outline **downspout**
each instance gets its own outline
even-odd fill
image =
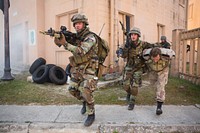
[[[190,1],[186,0],[186,18],[185,27],[187,31],[188,29],[188,8],[189,4],[188,6],[189,2]]]
[[[109,17],[110,27],[109,25],[110,29],[109,28],[110,36],[110,59],[109,60],[110,64],[108,65],[113,64],[114,54],[114,50],[113,52],[114,48],[114,22],[115,8],[115,0],[110,0],[109,3],[110,8],[109,13]]]

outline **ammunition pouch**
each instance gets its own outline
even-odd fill
[[[81,56],[74,56],[74,60],[76,64],[81,64],[89,61],[89,59],[87,55],[88,54]]]
[[[89,59],[87,55],[83,55],[85,56],[71,56],[69,57],[70,65],[74,67],[75,67],[80,64],[85,63],[89,61]]]

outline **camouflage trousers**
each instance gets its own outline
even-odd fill
[[[134,71],[125,71],[124,76],[123,88],[127,93],[131,95],[129,101],[128,100],[129,104],[136,102],[135,101],[135,96],[137,96],[139,87],[141,87],[142,83],[142,78],[141,80],[142,73],[142,69],[140,70],[132,72]]]
[[[167,84],[168,80],[169,67],[164,68],[162,71],[158,72],[152,71],[149,73],[149,79],[151,84],[153,84],[156,89],[156,100],[160,102],[164,102],[165,98],[165,85]]]
[[[77,72],[74,73],[72,73],[72,76],[70,81],[68,91],[69,89],[70,94],[77,98],[77,99],[83,101],[81,102],[86,101],[87,105],[86,107],[88,116],[89,115],[92,114],[95,112],[94,103],[93,92],[96,90],[97,86],[98,78],[94,75],[96,74],[85,74],[81,73],[77,74]]]

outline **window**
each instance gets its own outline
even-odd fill
[[[79,12],[76,10],[74,11],[72,11],[60,14],[56,16],[56,27],[59,31],[61,25],[62,26],[66,26],[68,30],[73,31],[71,32],[75,32],[75,31],[73,27],[73,23],[71,21],[71,17],[75,14]]]
[[[158,39],[157,38],[158,42],[160,41],[160,37],[163,35],[165,35],[165,26],[161,24],[157,24],[157,25]]]
[[[185,0],[179,0],[179,5],[183,7],[185,7]]]
[[[174,11],[173,14],[173,21],[175,21],[176,15]]]
[[[179,0],[179,3],[183,5],[185,5],[185,0]]]
[[[188,14],[188,19],[192,19],[193,17],[193,4],[191,4],[189,5]]]

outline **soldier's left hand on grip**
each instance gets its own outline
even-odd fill
[[[66,40],[64,35],[62,33],[60,38],[56,38],[55,36],[54,41],[54,42],[56,45],[60,47],[61,46],[66,44]]]

